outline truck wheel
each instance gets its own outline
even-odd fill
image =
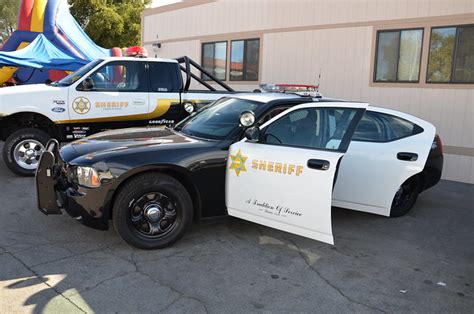
[[[154,249],[167,247],[181,238],[193,220],[193,206],[191,198],[184,186],[178,181],[170,176],[162,174],[151,173],[141,175],[128,181],[119,191],[113,206],[113,224],[121,238],[132,246],[143,249]]]
[[[31,128],[24,128],[26,129],[21,129],[11,134],[6,140],[3,149],[3,158],[8,168],[17,175],[26,176],[34,176],[41,155],[44,150],[44,145],[52,137],[42,130]]]
[[[413,177],[404,182],[399,188],[394,197],[391,208],[390,217],[399,217],[403,216],[409,212],[416,202],[420,189],[420,183],[419,178]]]

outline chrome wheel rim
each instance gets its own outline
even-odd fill
[[[20,142],[16,145],[13,152],[13,156],[17,165],[24,169],[31,170],[36,169],[41,155],[45,149],[43,144],[36,140],[32,139],[28,139]]]
[[[131,202],[130,211],[130,220],[131,224],[140,235],[150,238],[159,238],[171,232],[176,226],[179,220],[177,213],[177,204],[173,199],[159,192],[150,192],[145,194],[137,200]]]

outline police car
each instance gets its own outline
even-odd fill
[[[217,79],[189,58],[185,57],[173,59],[144,58],[140,57],[114,57],[93,61],[60,81],[47,84],[29,85],[0,88],[0,140],[5,142],[3,149],[3,158],[10,170],[19,175],[34,175],[41,154],[44,149],[44,144],[51,138],[56,138],[60,143],[82,138],[104,130],[136,126],[159,125],[171,125],[187,116],[197,108],[220,98],[225,94],[233,94],[233,89]],[[204,90],[190,90],[191,80],[198,82],[200,86],[204,86]],[[206,80],[191,72],[191,68],[201,71]],[[221,92],[209,84],[211,80],[222,87]]]
[[[440,140],[435,135],[435,127],[428,122],[401,112],[369,106],[365,103],[335,101],[331,99],[301,97],[293,95],[262,93],[226,97],[182,121],[173,128],[135,128],[103,132],[69,144],[60,149],[57,141],[50,141],[40,161],[36,177],[39,209],[46,214],[61,214],[63,210],[86,225],[100,229],[107,229],[110,218],[121,238],[135,247],[149,249],[166,247],[179,239],[193,220],[201,221],[227,215],[236,217],[332,244],[331,205],[388,216],[402,216],[413,206],[419,193],[439,182],[443,160]]]

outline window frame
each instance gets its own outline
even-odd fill
[[[164,63],[169,65],[170,64],[175,64],[174,62],[153,61],[147,61],[146,67],[147,69],[148,75],[147,73],[148,79],[148,92],[151,93],[180,93],[182,92],[184,87],[183,80],[181,75],[181,71],[179,68],[179,64],[176,64],[177,68],[178,72],[178,83],[180,83],[179,88],[175,91],[156,91],[152,90],[152,84],[153,86],[151,68],[151,64],[162,64]]]
[[[361,118],[354,131],[351,141],[379,144],[385,143],[389,143],[404,139],[423,133],[424,131],[423,127],[409,120],[396,115],[383,112],[376,111],[366,110],[364,114],[369,114],[394,117],[406,121],[410,123],[414,126],[414,131],[417,127],[419,132],[414,133],[402,137],[396,138],[390,140],[378,141],[368,140],[358,139],[354,139],[355,131],[356,131],[359,124],[363,117],[363,115]],[[382,121],[383,125],[385,129],[385,133],[387,131],[387,127],[390,128],[390,125],[386,125],[386,121]]]
[[[139,85],[137,89],[133,90],[123,90],[115,88],[116,89],[94,89],[94,88],[86,90],[83,89],[82,86],[83,81],[97,73],[102,69],[109,66],[122,66],[126,67],[126,64],[135,64],[135,61],[127,60],[111,60],[93,69],[84,76],[76,86],[76,91],[83,92],[94,92],[98,93],[107,92],[130,93],[148,93],[150,88],[149,76],[147,67],[147,63],[144,61],[139,61],[138,64]],[[114,65],[115,63],[123,63],[121,64]]]
[[[259,81],[260,73],[260,67],[261,45],[261,40],[258,36],[254,38],[236,39],[230,40],[229,67],[229,75],[228,80],[234,82],[257,82]],[[249,79],[245,79],[245,75],[247,66],[246,58],[247,54],[247,49],[246,49],[248,40],[249,41],[258,41],[259,52],[258,59],[258,67],[257,78],[254,80]],[[243,41],[244,45],[243,46],[243,58],[242,67],[243,65],[242,72],[242,79],[232,79],[231,73],[232,69],[232,46],[234,42],[238,42],[239,41]]]
[[[284,147],[297,148],[310,150],[331,152],[338,153],[343,153],[347,152],[355,130],[366,109],[354,107],[306,107],[288,111],[284,111],[287,113],[271,123],[260,130],[260,134],[259,141],[255,144],[266,145]],[[334,109],[332,110],[343,109],[354,110],[355,112],[354,116],[352,120],[349,124],[345,133],[342,139],[338,149],[323,148],[319,148],[297,145],[285,144],[281,143],[266,143],[264,140],[268,127],[279,121],[285,117],[289,114],[306,109]]]
[[[452,25],[438,26],[434,26],[430,27],[430,36],[428,46],[428,53],[426,65],[425,83],[428,84],[474,84],[474,80],[470,82],[457,82],[453,81],[455,67],[455,63],[458,46],[458,42],[459,28],[468,27],[474,27],[474,24],[460,24]],[[455,34],[454,45],[451,61],[451,76],[449,82],[438,82],[428,81],[429,67],[431,52],[431,46],[433,30],[437,29],[441,29],[444,28],[456,28]]]
[[[228,40],[219,40],[217,41],[205,42],[201,42],[201,65],[203,69],[204,67],[204,61],[203,63],[204,55],[204,46],[212,44],[214,47],[214,56],[213,60],[215,60],[215,44],[221,43],[225,43],[226,44],[225,53],[225,63],[224,61],[225,66],[224,79],[221,81],[227,81],[228,67],[227,68],[228,60],[228,54],[229,56],[228,49]],[[214,81],[208,77],[208,76],[201,72],[201,78],[205,81]]]
[[[376,31],[375,54],[374,63],[374,67],[372,81],[374,83],[400,83],[419,84],[420,82],[422,61],[423,55],[423,47],[425,32],[425,28],[421,26],[419,27],[408,28],[386,29],[381,29]],[[378,54],[379,38],[379,34],[384,33],[397,32],[399,33],[398,44],[397,60],[396,65],[397,65],[396,70],[396,77],[398,74],[400,55],[401,33],[404,31],[412,31],[414,30],[420,30],[422,31],[420,51],[419,69],[417,79],[416,81],[402,80],[377,80],[376,77],[378,65]]]

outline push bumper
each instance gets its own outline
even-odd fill
[[[42,212],[47,215],[52,214],[61,214],[61,205],[58,201],[56,191],[56,187],[58,182],[57,167],[56,160],[58,155],[59,143],[55,140],[50,140],[47,144],[46,149],[41,156],[36,173],[36,184],[38,208]]]
[[[59,163],[59,143],[55,140],[51,140],[47,143],[45,152],[41,155],[36,174],[36,182],[38,209],[44,214],[49,215],[55,215],[62,214],[63,209],[72,217],[86,225],[95,229],[106,230],[108,227],[108,217],[102,214],[102,207],[99,211],[91,210],[86,210],[93,204],[100,203],[101,199],[96,191],[91,191],[90,195],[66,186],[62,180],[65,180],[61,172],[61,166]]]

